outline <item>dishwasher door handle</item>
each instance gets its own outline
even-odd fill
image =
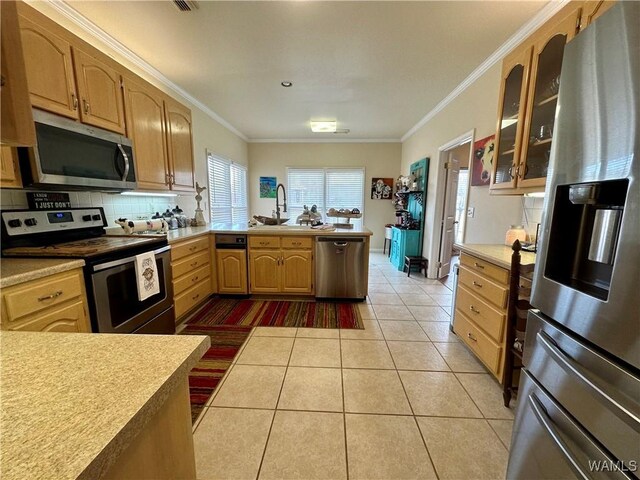
[[[334,246],[339,247],[345,247],[349,244],[346,242],[334,242]]]

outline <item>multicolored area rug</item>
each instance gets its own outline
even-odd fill
[[[190,371],[189,380],[192,420],[196,420],[252,329],[256,326],[360,329],[364,327],[357,305],[353,303],[341,303],[306,301],[260,300],[242,299],[214,298],[201,307],[187,322],[180,334],[207,335],[211,338],[211,346],[196,366]]]

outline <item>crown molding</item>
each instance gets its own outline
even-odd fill
[[[245,141],[249,140],[247,136],[241,132],[230,123],[185,90],[170,80],[158,70],[112,36],[85,17],[63,0],[45,0],[52,8],[75,24],[87,33],[98,39],[120,55],[162,84],[174,91],[201,110],[211,118]]]
[[[552,0],[546,5],[533,17],[486,59],[467,77],[416,124],[402,136],[401,142],[405,141],[409,138],[453,101],[495,64],[500,61],[506,55],[550,19],[567,4],[571,0]]]
[[[359,139],[355,138],[351,139],[343,139],[321,138],[318,139],[314,138],[291,138],[287,139],[250,139],[247,143],[401,143],[401,139],[369,139],[371,138]]]

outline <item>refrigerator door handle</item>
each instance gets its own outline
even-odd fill
[[[531,393],[528,397],[529,403],[536,418],[540,424],[546,431],[560,449],[564,455],[569,461],[574,470],[582,479],[587,480],[591,478],[581,467],[578,461],[566,444],[559,433],[553,425],[551,420],[546,412],[545,408],[535,394]]]
[[[550,335],[541,330],[536,335],[539,342],[547,351],[559,364],[563,369],[572,374],[598,395],[599,399],[604,403],[623,421],[636,431],[640,431],[640,416],[635,412],[633,407],[625,405],[625,401],[614,398],[615,394],[606,386],[601,384],[581,366],[560,349]]]

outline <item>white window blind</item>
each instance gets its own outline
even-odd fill
[[[248,220],[247,195],[247,175],[246,168],[210,154],[208,154],[209,197],[210,201],[210,217],[212,223],[234,223],[245,224]]]
[[[304,204],[310,207],[315,204],[326,222],[331,223],[337,222],[340,220],[326,218],[326,211],[330,208],[340,209],[345,208],[351,209],[357,208],[364,214],[364,203],[365,173],[363,168],[336,168],[332,169],[288,168],[288,189],[289,218],[295,222],[296,217],[302,213]],[[352,220],[351,222],[357,225],[362,221]]]

